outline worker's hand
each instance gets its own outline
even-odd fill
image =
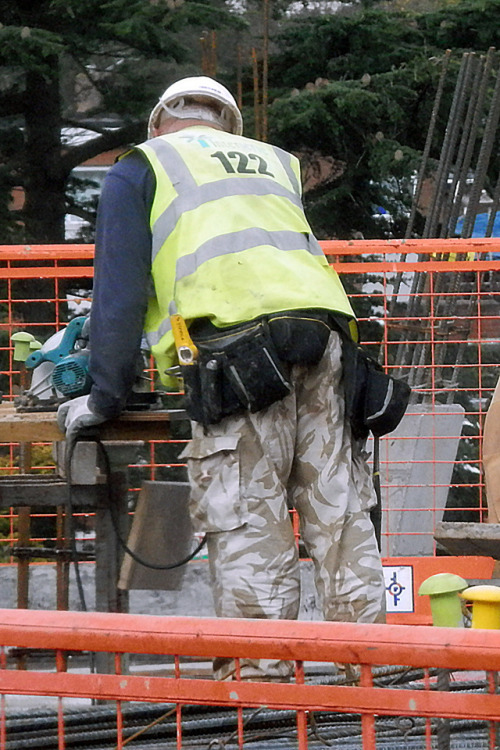
[[[105,421],[104,417],[91,411],[88,405],[89,396],[85,395],[73,399],[63,403],[59,406],[57,414],[57,421],[60,430],[66,433],[66,441],[73,442],[80,431],[86,428],[97,425]]]

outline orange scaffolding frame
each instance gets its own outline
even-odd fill
[[[481,466],[482,425],[498,371],[499,360],[489,352],[500,341],[499,288],[484,290],[484,279],[500,278],[500,238],[482,239],[437,239],[324,241],[320,243],[329,260],[346,283],[354,307],[365,308],[369,297],[377,313],[358,313],[363,340],[388,369],[406,377],[417,372],[428,373],[417,388],[422,399],[428,401],[432,410],[443,401],[470,399],[463,418],[473,424],[465,434],[460,428],[451,435],[460,447],[455,458],[448,461],[440,457],[440,446],[450,438],[436,433],[434,419],[431,434],[425,437],[408,434],[398,437],[400,444],[428,443],[428,456],[414,459],[429,476],[423,483],[419,476],[407,490],[428,495],[427,507],[434,524],[442,511],[442,500],[438,496],[451,486],[452,502],[447,505],[477,521],[485,520],[486,511]],[[5,339],[0,344],[0,355],[6,363],[0,375],[4,380],[4,398],[12,400],[21,370],[12,359],[12,348],[7,338],[21,327],[36,333],[41,326],[45,332],[48,324],[30,321],[30,310],[43,301],[51,303],[54,315],[50,325],[55,330],[65,323],[62,308],[66,301],[64,290],[70,282],[92,284],[94,245],[66,244],[62,245],[0,246],[0,300],[7,308],[0,327]],[[421,307],[411,314],[394,306],[396,278],[410,279],[426,277],[426,285],[417,293],[407,288],[405,294],[410,303],[419,301]],[[387,499],[383,537],[385,545],[384,554],[391,556],[400,531],[391,525],[391,515],[409,516],[412,510]],[[152,480],[162,471],[177,471],[182,464],[173,458],[163,462],[159,457],[159,444],[152,443],[143,469]],[[399,457],[392,459],[388,454],[391,440],[382,439],[381,443],[382,489],[387,495],[391,472],[403,468],[404,461]],[[29,299],[21,299],[17,284],[26,279],[34,280],[39,279],[52,282],[53,293],[43,299],[34,291]],[[441,289],[443,278],[470,277],[470,304],[464,308],[462,290]],[[428,360],[422,364],[397,364],[398,353],[404,347],[414,350],[427,347]],[[453,367],[446,360],[446,352],[454,347],[464,349],[467,355],[476,348],[476,358],[468,362],[464,357],[456,366],[459,382],[453,382]],[[10,462],[0,464],[0,474],[16,472],[16,449],[10,445]],[[440,471],[453,464],[453,476],[442,479]],[[419,530],[405,531],[415,541]],[[18,318],[20,309],[25,323]]]
[[[362,309],[369,302],[377,307],[376,313],[358,313],[363,341],[390,371],[397,371],[404,376],[418,372],[428,373],[415,390],[431,409],[431,428],[428,434],[407,433],[382,439],[380,452],[384,518],[382,530],[383,554],[389,556],[414,553],[396,550],[398,543],[414,542],[418,547],[419,537],[431,544],[434,526],[443,513],[443,494],[448,495],[446,514],[466,515],[469,520],[484,521],[486,513],[481,460],[482,425],[500,365],[494,346],[500,346],[500,285],[490,281],[500,278],[500,238],[478,239],[441,239],[321,241],[322,250],[347,284],[354,307]],[[84,282],[90,286],[93,274],[93,245],[66,245],[0,246],[0,299],[6,310],[0,329],[4,336],[0,349],[5,365],[0,373],[6,383],[4,398],[12,400],[20,375],[20,368],[12,359],[11,334],[23,327],[36,333],[38,327],[50,325],[55,330],[65,323],[62,308],[66,301],[64,291],[68,284]],[[151,442],[144,464],[132,468],[136,473],[149,472],[146,478],[155,479],[163,472],[176,471],[182,464],[174,459],[160,459],[161,442]],[[393,305],[395,279],[426,278],[426,285],[415,293],[407,282],[406,299],[423,303],[415,312],[409,313]],[[444,435],[438,434],[436,412],[450,398],[469,401],[467,408],[452,405],[451,416],[456,417],[458,426]],[[30,299],[20,298],[18,283],[24,279],[52,281],[53,293],[41,300],[34,293]],[[442,290],[442,280],[460,276],[469,278],[469,305],[464,309],[461,290]],[[427,347],[428,361],[414,365],[397,363],[398,352],[404,347],[414,350]],[[30,323],[29,313],[41,301],[51,302],[54,317],[49,324]],[[0,474],[7,475],[18,471],[17,446],[4,444],[2,451],[10,451],[10,459],[0,464]],[[463,349],[472,359],[463,358],[457,365],[458,381],[453,383],[453,367],[446,359],[446,352],[453,347]],[[418,510],[402,502],[400,489],[411,494],[425,496],[426,507]],[[427,447],[427,454],[410,459],[416,475],[410,479],[406,454],[416,444]],[[455,457],[441,457],[440,448],[452,438],[458,446]],[[16,514],[10,513],[11,534],[0,542],[3,547],[16,541]],[[425,512],[431,521],[425,535],[410,519],[421,517]],[[392,494],[393,475],[407,472]],[[172,448],[181,447],[187,437],[172,440]],[[20,309],[25,317],[24,323],[12,312]],[[399,455],[391,455],[396,443],[400,446]],[[39,466],[36,470],[50,471],[50,467]],[[490,279],[488,289],[484,288],[484,278]],[[38,545],[42,537],[32,540]],[[441,472],[449,469],[444,479]]]
[[[124,711],[133,703],[168,704],[173,724],[173,749],[186,748],[185,710],[189,705],[218,706],[236,713],[230,746],[244,747],[255,714],[247,712],[266,708],[294,714],[293,741],[300,750],[317,747],[314,727],[319,715],[355,714],[359,719],[359,740],[364,750],[375,750],[381,742],[380,722],[385,716],[423,722],[420,748],[433,749],[444,722],[470,721],[481,731],[482,747],[498,748],[497,733],[500,711],[497,673],[500,669],[500,632],[390,625],[373,625],[309,622],[221,620],[12,609],[0,611],[0,750],[17,750],[9,721],[12,696],[53,696],[57,702],[56,747],[61,750],[69,749],[66,702],[80,698],[101,702],[115,701],[115,748],[120,750],[132,742]],[[499,362],[485,357],[485,347],[500,344],[498,302],[499,290],[482,287],[483,275],[500,271],[500,240],[322,241],[324,253],[346,281],[377,276],[377,285],[371,292],[356,284],[350,294],[354,304],[368,296],[380,302],[381,312],[374,318],[361,316],[361,323],[384,325],[381,337],[371,339],[368,332],[365,343],[378,347],[387,368],[397,368],[393,354],[402,346],[416,347],[422,343],[417,333],[425,329],[431,357],[421,368],[431,376],[418,390],[435,406],[449,392],[472,395],[476,403],[465,411],[464,419],[474,425],[469,434],[453,436],[467,445],[471,454],[453,459],[454,468],[467,468],[475,480],[454,479],[451,483],[457,493],[473,492],[478,504],[464,509],[483,521],[485,508],[481,470],[482,424]],[[93,245],[65,245],[57,246],[0,246],[0,278],[5,290],[1,300],[8,309],[0,328],[9,336],[21,326],[11,312],[19,279],[48,279],[54,281],[54,294],[46,299],[55,306],[54,328],[60,326],[61,283],[92,278]],[[242,682],[239,678],[232,682],[217,682],[188,668],[195,658],[205,662],[219,656],[235,658],[275,658],[295,661],[295,680],[288,684]],[[419,294],[430,303],[428,312],[407,317],[388,308],[396,275],[427,274],[428,284]],[[473,372],[477,382],[442,388],[438,374],[450,364],[436,355],[442,343],[475,347],[477,358],[460,364],[461,372]],[[471,276],[472,309],[446,312],[437,305],[439,281],[446,275],[459,273]],[[316,684],[311,679],[310,666],[319,663],[328,667],[333,663],[358,665],[359,679],[354,683]],[[429,493],[428,513],[437,516],[432,494],[440,489],[437,473],[444,460],[439,458],[437,445],[445,439],[433,433],[428,440],[433,444],[430,459],[416,459],[417,469],[430,465],[434,476],[431,489],[416,482],[415,492]],[[159,663],[166,656],[167,677],[128,668],[128,660],[144,655]],[[44,650],[53,657],[50,664],[32,668],[31,658],[22,670],[12,653],[25,649]],[[401,689],[397,675],[391,685],[381,679],[379,669],[422,670],[419,677]],[[10,344],[3,347],[10,360],[3,372],[11,387],[5,396],[10,399],[19,369],[12,361]],[[92,673],[91,653],[109,654],[109,673]],[[89,660],[88,670],[73,669],[69,657],[72,653]],[[3,446],[10,451],[11,465],[4,467],[5,474],[16,470],[15,447]],[[422,558],[428,575],[443,558]],[[388,525],[382,531],[387,541],[402,534]],[[9,515],[12,529],[7,544],[15,541],[15,513]],[[468,687],[469,677],[480,674],[480,687]],[[454,302],[460,300],[460,292],[450,290],[444,296]],[[382,440],[382,466],[390,464],[383,451],[390,441]],[[428,611],[421,608],[418,622],[429,622]],[[439,678],[451,670],[453,679],[449,685]],[[466,321],[467,327],[450,329],[445,326]],[[414,438],[407,434],[400,442],[410,446]],[[396,565],[412,562],[403,558],[390,559]],[[39,304],[40,298],[35,294],[25,304]],[[497,308],[483,309],[485,300]],[[388,506],[387,515],[401,509]],[[398,339],[402,324],[407,333]],[[150,466],[156,468],[154,451]]]

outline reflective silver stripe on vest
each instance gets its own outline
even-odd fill
[[[283,230],[271,232],[257,228],[248,228],[248,229],[217,236],[200,245],[195,252],[178,259],[176,265],[176,282],[192,274],[205,262],[221,256],[240,252],[263,245],[269,245],[281,251],[296,250],[305,250],[314,254],[324,255],[318,243],[311,245],[310,236],[299,232]]]
[[[323,251],[314,236],[292,231],[284,231],[270,232],[253,228],[216,237],[202,244],[195,253],[179,258],[176,265],[176,282],[195,272],[201,264],[214,258],[247,250],[260,245],[269,244],[281,251],[303,249],[314,255],[324,256]],[[165,333],[171,330],[170,318],[166,318],[155,331],[147,332],[146,337],[150,346],[157,344]]]
[[[146,332],[146,339],[150,347],[151,347],[159,343],[162,337],[171,330],[171,325],[170,318],[164,319],[156,330],[148,332]]]
[[[291,155],[284,151],[278,147],[273,147],[276,155],[280,161],[292,185],[294,191],[299,195],[301,194],[301,188],[295,173],[291,165]]]
[[[324,254],[320,244],[314,235],[310,234],[309,237],[309,252],[313,255],[323,256]]]
[[[177,150],[170,144],[160,138],[155,138],[146,142],[147,146],[156,153],[171,182],[174,186],[182,184],[183,189],[189,190],[193,190],[197,188],[197,184],[187,166]]]
[[[265,178],[254,177],[249,178],[232,177],[198,186],[182,158],[174,147],[157,137],[146,144],[155,151],[169,179],[176,188],[179,194],[158,218],[154,225],[152,247],[152,261],[156,256],[166,239],[174,229],[180,216],[184,213],[195,209],[208,202],[236,195],[245,195],[260,196],[273,195],[286,198],[299,208],[302,208],[300,196],[278,183]],[[294,175],[290,164],[287,171],[291,171],[290,180]]]
[[[301,205],[300,198],[290,191],[278,184],[265,179],[257,178],[248,179],[231,177],[230,178],[196,187],[195,191],[183,192],[177,196],[163,213],[156,221],[153,229],[152,260],[156,257],[164,242],[174,229],[180,216],[184,213],[197,208],[205,203],[227,197],[231,197],[235,195],[255,195],[259,196],[274,195],[287,198],[300,209]]]

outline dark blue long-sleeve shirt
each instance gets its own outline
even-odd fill
[[[97,218],[94,284],[90,326],[90,374],[93,382],[89,404],[91,409],[107,418],[117,416],[122,410],[135,378],[151,280],[151,235],[149,217],[155,189],[155,178],[145,158],[139,152],[131,152],[111,168],[106,177],[100,198]]]

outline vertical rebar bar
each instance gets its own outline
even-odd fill
[[[482,120],[486,96],[494,58],[494,48],[490,48],[486,56],[484,63],[481,82],[480,82],[476,105],[471,126],[467,145],[459,176],[457,191],[455,197],[454,208],[450,217],[449,224],[452,229],[456,226],[458,218],[462,211],[462,205],[463,197],[467,184],[467,180],[471,166],[474,149],[480,124]]]
[[[431,146],[443,93],[446,76],[448,72],[451,55],[451,50],[447,49],[445,53],[443,60],[441,72],[437,88],[426,138],[422,154],[422,158],[417,178],[416,186],[409,219],[405,233],[405,239],[410,238],[413,228],[427,167]]]
[[[492,97],[483,137],[475,171],[475,178],[472,187],[470,197],[465,215],[461,236],[465,238],[471,236],[473,230],[478,207],[485,182],[488,167],[495,140],[498,125],[500,117],[500,75],[497,74],[496,81]]]
[[[456,171],[464,156],[468,137],[467,134],[473,118],[473,107],[469,104],[473,97],[474,85],[478,77],[479,65],[473,53],[468,53],[462,60],[461,73],[458,79],[448,121],[447,132],[443,145],[436,183],[436,189],[432,206],[429,230],[433,237],[440,225],[439,236],[446,236],[448,231],[448,223],[456,188]],[[450,304],[450,293],[459,282],[459,276],[455,274],[442,274],[436,281],[436,293],[444,295],[441,313],[443,320],[436,334],[440,336],[440,343],[436,347],[436,365],[444,363],[448,325],[445,319],[447,314],[446,306]],[[469,103],[462,128],[463,113],[468,98]],[[454,156],[458,141],[458,153]],[[459,132],[462,131],[462,136],[459,142]],[[449,186],[450,175],[453,175]]]
[[[237,64],[236,75],[237,79],[236,92],[236,98],[238,107],[241,111],[243,105],[242,98],[242,51],[241,46],[239,43],[237,46]]]
[[[470,61],[474,71],[474,77],[472,81],[468,98],[469,102],[465,118],[462,129],[462,133],[452,173],[450,186],[447,197],[443,202],[442,213],[442,219],[440,237],[444,238],[449,236],[453,230],[455,225],[451,223],[459,178],[464,160],[475,111],[479,89],[482,65],[480,60],[475,58]]]
[[[255,137],[258,141],[261,136],[261,123],[260,102],[259,79],[257,52],[255,48],[252,48],[251,54],[252,58],[253,79],[254,107]]]
[[[460,116],[464,103],[464,95],[469,84],[472,53],[464,53],[458,75],[442,146],[435,182],[435,188],[424,229],[423,236],[427,238],[436,236],[436,232],[441,216],[442,201],[446,190],[456,142],[460,125]]]
[[[491,237],[493,233],[496,216],[499,208],[500,202],[500,173],[493,193],[493,200],[492,204],[489,209],[490,213],[488,222],[485,233],[485,237]]]
[[[412,233],[420,199],[422,188],[426,175],[430,152],[438,115],[444,90],[445,81],[449,69],[449,65],[451,57],[451,50],[447,49],[443,57],[441,72],[438,83],[425,142],[418,174],[409,218],[404,237],[409,240]],[[403,272],[398,272],[394,282],[393,292],[389,309],[389,314],[392,318],[403,278]],[[407,345],[405,342],[397,351],[395,366],[401,366],[406,357],[407,349]],[[401,262],[406,259],[406,254],[401,254],[400,259]],[[410,295],[409,305],[412,306],[414,301]],[[413,282],[415,285],[416,277]]]
[[[461,105],[462,93],[469,66],[470,53],[464,53],[460,67],[441,151],[432,199],[428,211],[423,233],[423,237],[431,237],[440,214],[439,203],[443,189],[446,185],[452,151],[450,145],[455,137],[458,119],[456,116],[457,110]],[[426,283],[426,274],[416,274],[413,279],[408,308],[408,316],[413,317],[425,313],[425,305],[422,301],[422,296]],[[442,72],[434,105],[426,145],[428,149],[425,161],[421,166],[419,181],[423,181],[425,174],[427,160],[440,102],[442,96],[449,59],[448,55],[444,60],[445,66]],[[400,370],[405,363],[410,351],[407,343],[398,349],[398,357],[397,364]],[[412,365],[421,359],[420,346],[425,346],[425,342],[411,349]],[[417,197],[414,201],[414,210],[416,213]],[[410,372],[411,377],[415,377],[415,373]]]
[[[270,0],[263,0],[263,40],[262,63],[262,90],[261,113],[261,137],[263,141],[267,141],[268,123],[268,68],[269,46],[269,26]]]
[[[493,62],[494,48],[490,48],[486,58],[466,150],[462,167],[458,166],[459,172],[458,183],[461,188],[455,197],[455,209],[449,218],[449,227],[453,228],[456,223],[455,217],[461,209],[464,192],[479,128],[484,116],[485,101],[491,75],[491,70]],[[488,142],[485,147],[485,139],[494,139],[498,121],[489,123],[493,105],[492,101],[478,160],[482,167],[479,174],[477,167],[475,172],[473,186],[467,209],[473,218],[465,235],[465,219],[462,231],[462,237],[471,235],[485,180],[491,153],[487,151]],[[463,273],[446,274],[446,286],[442,309],[442,318],[451,318],[455,307],[458,292],[462,291],[467,308],[464,312],[465,316],[469,318],[475,303],[474,291],[468,283]],[[468,331],[464,331],[463,340],[459,343],[451,376],[448,385],[449,389],[446,402],[453,403],[454,395],[452,388],[456,383],[458,369],[463,361],[468,337]],[[436,351],[436,362],[442,364],[445,359],[445,353],[447,348],[446,337],[444,337]]]

